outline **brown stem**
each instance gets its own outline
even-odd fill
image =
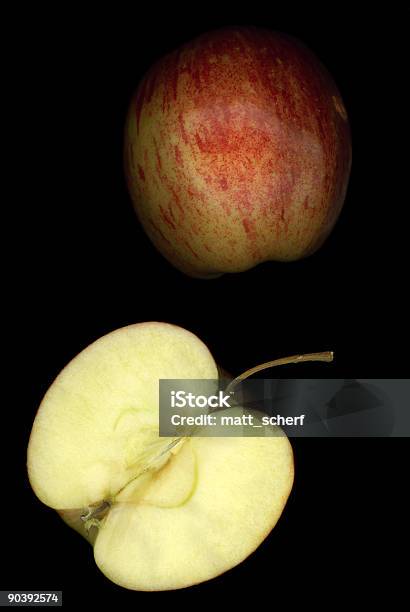
[[[328,351],[326,352],[312,353],[301,355],[296,355],[267,362],[254,367],[246,371],[235,378],[230,382],[225,391],[228,393],[241,382],[247,378],[260,371],[282,365],[312,361],[331,362],[333,359],[333,352]]]

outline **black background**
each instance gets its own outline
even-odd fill
[[[154,6],[150,16],[136,9],[98,9],[98,14],[52,12],[24,15],[24,29],[17,27],[12,53],[21,55],[17,74],[24,91],[20,119],[24,135],[19,156],[21,175],[16,187],[21,221],[14,246],[18,261],[13,288],[21,348],[18,366],[24,377],[12,402],[19,426],[15,437],[12,482],[3,510],[7,524],[0,589],[63,589],[66,607],[82,599],[87,605],[96,600],[126,607],[138,606],[143,598],[162,598],[162,602],[183,601],[191,595],[204,596],[284,593],[292,605],[300,595],[320,598],[325,584],[331,584],[338,599],[359,584],[367,590],[362,578],[367,572],[380,591],[392,584],[387,574],[394,553],[400,490],[400,477],[407,441],[375,439],[295,440],[296,482],[285,512],[268,540],[243,564],[213,581],[176,593],[149,594],[129,592],[107,581],[93,563],[92,549],[34,497],[25,474],[25,451],[34,415],[43,394],[64,365],[89,343],[113,329],[139,321],[159,320],[178,324],[196,333],[209,347],[218,363],[234,374],[265,360],[296,353],[334,350],[335,363],[290,367],[283,374],[296,377],[408,377],[406,352],[407,314],[403,292],[406,269],[399,234],[403,203],[397,180],[397,151],[390,141],[400,93],[395,30],[404,16],[371,12],[360,17],[354,9],[330,4],[328,9],[246,9],[194,6],[169,11]],[[154,60],[205,30],[233,24],[252,24],[284,31],[299,38],[312,48],[334,76],[344,99],[351,122],[353,142],[353,168],[346,203],[335,230],[319,252],[306,260],[288,264],[265,263],[250,271],[210,281],[190,279],[171,267],[154,249],[138,224],[127,194],[122,165],[122,140],[124,119],[130,96],[142,75]]]

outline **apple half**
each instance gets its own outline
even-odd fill
[[[217,367],[207,347],[193,334],[179,327],[162,323],[142,323],[119,329],[97,340],[72,360],[56,379],[44,397],[35,419],[28,448],[28,473],[32,488],[42,502],[57,511],[69,525],[84,535],[93,544],[95,560],[101,571],[113,582],[129,589],[149,591],[179,589],[211,579],[234,567],[254,551],[274,527],[282,512],[292,487],[294,473],[292,448],[286,436],[267,431],[265,437],[247,437],[244,427],[243,437],[195,437],[178,440],[158,437],[158,379],[213,379],[218,377]]]

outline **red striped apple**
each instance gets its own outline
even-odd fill
[[[344,201],[351,165],[350,133],[347,114],[339,92],[330,75],[314,54],[299,42],[285,35],[256,28],[235,28],[215,31],[201,36],[160,60],[147,73],[131,102],[125,128],[125,164],[128,186],[137,213],[146,232],[159,251],[176,267],[191,276],[205,278],[246,270],[266,260],[289,261],[305,257],[319,248],[334,226]]]

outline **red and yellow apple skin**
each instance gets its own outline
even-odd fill
[[[229,272],[241,272],[267,260],[290,261],[309,255],[319,248],[334,226],[344,202],[351,165],[350,129],[344,104],[332,78],[314,55],[299,42],[285,35],[255,28],[234,28],[215,31],[201,36],[162,59],[148,71],[131,102],[125,128],[125,164],[128,187],[140,221],[157,249],[175,266],[190,276],[206,278]]]

